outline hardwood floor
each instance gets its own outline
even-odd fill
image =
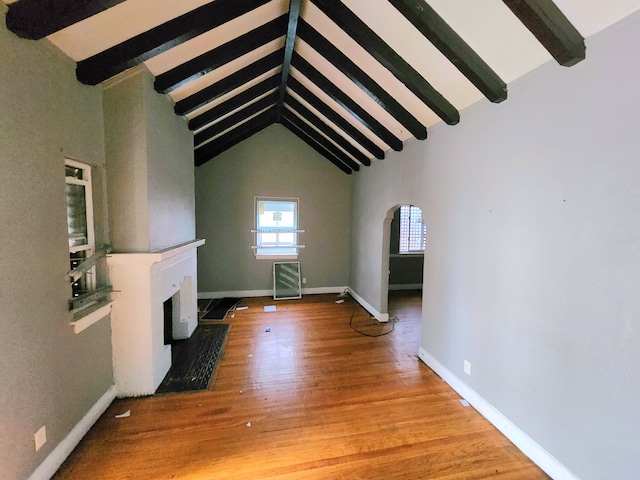
[[[268,298],[250,298],[239,303],[250,307],[227,319],[231,326],[224,354],[209,391],[115,400],[56,475],[56,480],[147,479],[277,479],[281,480],[316,479],[544,479],[549,478],[472,408],[462,406],[456,393],[417,358],[420,334],[420,298],[406,293],[391,292],[389,314],[397,316],[397,323],[378,324],[352,299],[336,305],[336,295],[312,295],[296,301],[274,301]],[[277,312],[264,313],[263,305],[277,305]],[[117,419],[115,415],[131,410],[130,417]]]

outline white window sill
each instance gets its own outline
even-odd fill
[[[109,315],[112,308],[113,301],[110,301],[98,304],[93,308],[87,308],[86,314],[69,323],[74,327],[74,333],[78,334]]]
[[[279,259],[288,260],[294,260],[298,259],[298,254],[277,254],[267,255],[262,254],[258,255],[254,255],[257,260],[281,260]]]

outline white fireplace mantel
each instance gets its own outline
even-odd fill
[[[113,306],[111,314],[114,379],[118,397],[149,395],[154,393],[171,366],[171,345],[164,345],[164,317],[163,302],[177,294],[179,307],[174,315],[172,331],[174,340],[188,338],[197,326],[197,265],[196,248],[204,244],[206,240],[196,240],[163,250],[146,253],[112,253],[107,256],[110,278],[113,288]]]

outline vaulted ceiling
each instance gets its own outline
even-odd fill
[[[604,2],[577,0],[380,0],[192,0],[168,1],[138,0],[3,0],[9,7],[6,17],[7,28],[22,38],[36,40],[46,38],[76,62],[78,81],[90,85],[101,84],[143,63],[155,77],[155,90],[172,98],[176,115],[184,116],[194,134],[195,163],[199,166],[277,121],[346,173],[352,173],[384,157],[387,150],[402,150],[405,140],[427,138],[427,128],[441,121],[453,126],[459,122],[461,109],[483,98],[495,103],[507,100],[507,84],[553,57],[560,65],[571,66],[586,58],[583,37],[593,34],[639,7],[636,0],[611,0]]]

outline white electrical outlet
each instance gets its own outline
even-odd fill
[[[46,428],[47,427],[43,426],[34,434],[35,446],[35,450],[38,451],[46,442]]]
[[[471,364],[469,361],[465,360],[464,361],[464,373],[468,374],[466,375],[471,375]]]
[[[305,284],[306,284],[306,277],[303,277],[302,279],[302,283]]]

